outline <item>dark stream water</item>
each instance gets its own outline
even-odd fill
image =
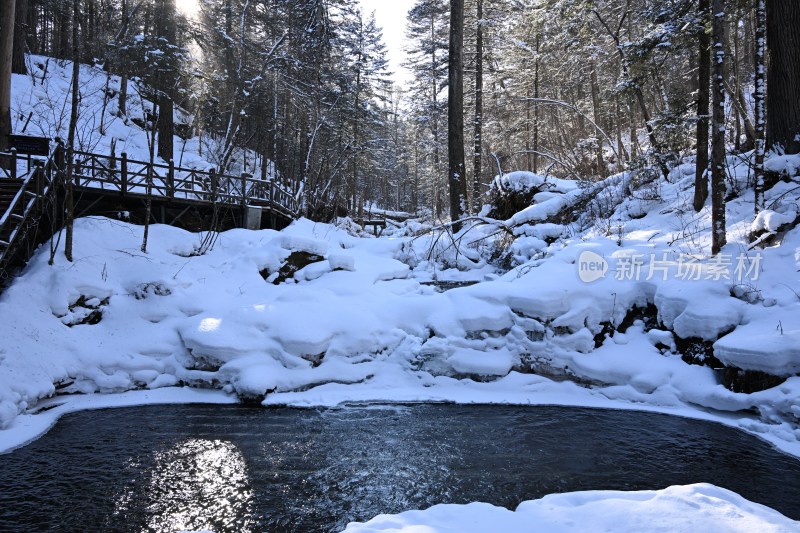
[[[47,435],[26,447],[0,457],[0,531],[175,531],[183,529],[210,529],[216,531],[327,531],[340,529],[353,520],[364,521],[377,514],[431,506],[436,503],[482,501],[513,508],[522,501],[555,492],[597,489],[660,489],[670,485],[708,482],[739,492],[746,498],[773,507],[792,518],[800,520],[800,462],[777,452],[752,436],[718,425],[662,415],[631,412],[549,407],[420,405],[408,407],[353,408],[324,411],[211,406],[159,406],[83,412],[64,417]]]

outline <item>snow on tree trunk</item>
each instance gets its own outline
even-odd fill
[[[725,51],[725,0],[713,0],[712,11],[713,20],[712,87],[713,101],[712,124],[712,181],[711,185],[712,207],[712,254],[717,255],[726,243],[725,200],[726,187],[725,178],[726,169],[725,160]]]
[[[451,6],[448,82],[448,152],[449,168],[448,176],[450,199],[450,214],[453,221],[459,220],[465,211],[466,203],[466,185],[464,143],[463,110],[463,44],[464,4],[463,0],[451,0]],[[454,228],[457,232],[461,227],[457,223]]]
[[[766,66],[765,62],[766,34],[766,0],[756,0],[755,23],[755,75],[754,82],[755,88],[754,95],[755,141],[754,167],[755,213],[758,214],[764,207],[764,169],[765,147],[765,82]]]
[[[697,108],[696,165],[694,200],[694,209],[698,212],[703,208],[708,196],[708,175],[709,155],[708,151],[709,139],[709,116],[711,49],[711,41],[709,32],[710,14],[710,0],[699,0],[698,9],[702,26],[698,36],[699,51],[698,58],[698,93]]]
[[[482,162],[482,134],[483,112],[483,30],[482,26],[483,10],[483,0],[477,0],[476,56],[475,65],[475,105],[474,128],[473,157],[473,191],[472,212],[476,214],[481,209],[480,200],[480,181]]]

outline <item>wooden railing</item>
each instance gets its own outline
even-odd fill
[[[291,218],[295,218],[298,213],[298,201],[293,193],[272,180],[264,180],[245,173],[236,176],[217,173],[214,169],[204,170],[176,167],[172,161],[167,164],[146,162],[128,158],[124,152],[120,157],[77,151],[74,155],[74,185],[81,187],[88,187],[118,193],[123,196],[130,194],[176,199],[232,205],[260,205],[274,209]]]
[[[25,154],[19,155],[13,147],[9,152],[0,152],[0,179],[6,178],[15,179],[25,179],[33,173],[36,162],[43,163],[44,159]],[[23,171],[19,170],[20,165],[23,165]]]
[[[26,236],[31,234],[36,223],[35,219],[42,213],[51,184],[45,163],[40,160],[34,160],[28,172],[21,176],[22,182],[17,192],[5,212],[0,215],[0,273],[4,273],[9,261],[19,246],[23,244]],[[6,168],[6,177],[17,178],[16,172]],[[12,158],[12,164],[16,165],[17,161]]]
[[[224,205],[246,209],[248,205],[256,205],[290,219],[298,217],[298,201],[294,194],[274,181],[255,178],[246,172],[238,176],[219,174],[213,169],[205,171],[196,169],[176,167],[172,161],[167,164],[130,160],[124,152],[119,157],[79,151],[70,154],[59,141],[48,158],[38,159],[20,155],[13,151],[0,154],[0,179],[9,178],[22,181],[19,190],[4,213],[0,213],[0,273],[4,272],[8,262],[22,243],[37,216],[43,212],[46,201],[57,186],[63,186],[68,156],[73,158],[73,185],[84,190],[123,197],[139,197],[209,206]]]

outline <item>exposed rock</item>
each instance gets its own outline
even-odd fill
[[[725,368],[724,364],[714,356],[713,341],[707,341],[694,337],[684,339],[676,335],[674,336],[675,342],[678,352],[681,354],[683,361],[689,364],[709,367],[713,369],[721,369]]]
[[[725,368],[723,374],[723,383],[726,388],[734,392],[748,394],[761,391],[775,387],[785,382],[787,378],[775,376],[762,372],[741,370],[737,368]]]
[[[73,327],[79,325],[97,325],[102,319],[103,308],[109,304],[109,298],[100,299],[96,297],[81,295],[76,302],[69,306],[69,311],[66,315],[58,316],[65,325],[69,327]]]
[[[169,296],[172,292],[170,288],[158,282],[151,282],[137,285],[132,294],[138,300],[142,300],[150,296]]]
[[[272,272],[268,269],[264,269],[260,273],[263,278],[276,285],[278,285],[290,279],[294,278],[295,273],[309,265],[315,263],[320,262],[326,259],[320,255],[303,251],[294,251],[289,256],[277,272]]]

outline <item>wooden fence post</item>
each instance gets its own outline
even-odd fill
[[[122,151],[121,156],[120,166],[121,172],[121,195],[125,196],[127,189],[128,176],[127,167],[127,153]]]
[[[174,159],[171,158],[169,161],[169,164],[167,180],[167,196],[170,200],[174,197],[174,184],[175,170]]]
[[[11,147],[10,152],[10,163],[11,161],[10,170],[10,175],[11,179],[17,179],[17,153],[16,148]]]
[[[57,180],[61,185],[64,181],[63,179],[65,168],[65,148],[63,143],[60,138],[56,138],[57,145],[54,156],[56,168],[56,174]]]
[[[69,151],[71,155],[73,166],[72,178],[75,186],[79,186],[79,176],[82,171],[82,167],[81,163],[79,159],[76,155],[76,151],[74,149]]]
[[[247,173],[241,173],[241,203],[243,211],[243,215],[246,216],[247,204],[247,179],[253,176]]]
[[[34,187],[36,198],[35,203],[37,211],[41,209],[44,198],[44,169],[43,162],[38,160],[33,160],[34,170],[33,169],[34,176]]]

